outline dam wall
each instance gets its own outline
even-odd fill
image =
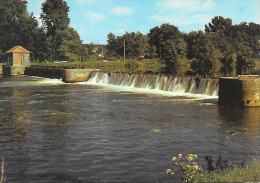
[[[29,66],[31,67],[26,67],[24,74],[30,76],[46,77],[49,78],[58,78],[58,79],[62,78],[63,70],[65,69],[64,67],[50,66]]]
[[[88,83],[93,84],[104,84],[131,87],[147,89],[151,89],[172,92],[186,93],[195,94],[200,94],[214,96],[218,96],[218,89],[219,91],[218,82],[219,80],[216,78],[203,78],[188,76],[177,76],[175,77],[171,75],[165,75],[141,74],[143,73],[137,74],[128,73],[112,72],[104,72],[92,72],[89,78]]]
[[[90,76],[93,71],[98,71],[98,69],[64,69],[62,76],[62,81],[68,83],[72,83],[88,81]]]
[[[29,66],[31,67],[26,67],[25,70],[24,74],[26,75],[33,76],[37,76],[42,77],[62,79],[62,81],[68,83],[83,82],[88,80],[90,75],[92,71],[99,71],[99,69],[77,69],[77,66],[71,67],[66,67],[48,66]]]

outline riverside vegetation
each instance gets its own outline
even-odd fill
[[[107,34],[107,45],[83,44],[77,31],[70,26],[70,19],[68,15],[69,9],[66,0],[45,0],[42,5],[42,12],[40,17],[43,24],[40,26],[35,16],[27,11],[27,1],[15,0],[0,0],[0,36],[0,61],[5,62],[7,59],[5,52],[16,45],[20,45],[31,51],[31,60],[39,62],[67,61],[71,64],[80,61],[88,67],[97,67],[103,69],[126,71],[131,71],[139,67],[141,71],[163,72],[178,75],[188,74],[193,75],[199,74],[201,76],[234,76],[238,74],[258,74],[260,71],[256,71],[252,69],[255,62],[259,62],[260,36],[260,24],[243,22],[233,25],[231,19],[219,16],[212,18],[211,22],[205,25],[205,30],[195,31],[188,33],[183,33],[176,26],[167,23],[151,28],[149,34],[144,34],[140,32],[126,32],[121,36],[117,36],[112,33]],[[122,63],[124,55],[124,43],[125,41],[126,63]],[[106,60],[109,62],[102,62]]]
[[[171,157],[174,164],[174,169],[166,169],[166,173],[174,176],[178,168],[181,169],[182,177],[179,181],[186,182],[260,182],[260,158],[253,158],[251,162],[247,163],[248,164],[241,163],[241,165],[237,165],[233,166],[225,160],[223,161],[220,155],[218,159],[214,168],[213,164],[213,160],[211,156],[204,157],[208,163],[208,170],[206,171],[199,165],[196,162],[197,154],[189,154],[184,157],[181,153],[176,157]]]
[[[92,60],[87,62],[83,62],[80,64],[76,61],[77,62],[59,63],[44,62],[36,63],[32,63],[32,65],[49,66],[71,66],[82,67],[92,69],[100,69],[104,71],[113,72],[113,71],[118,72],[144,72],[142,71],[149,72],[158,73],[163,71],[164,65],[160,63],[155,59],[147,60],[140,62],[137,60],[130,60],[126,59],[125,61],[119,60],[112,61],[108,61]]]
[[[166,169],[166,173],[174,176],[177,168],[180,168],[182,172],[182,178],[177,181],[188,182],[260,182],[260,158],[255,158],[249,163],[245,165],[239,165],[241,166],[236,165],[233,167],[225,161],[222,161],[221,156],[219,158],[216,164],[216,169],[212,163],[213,163],[212,159],[207,159],[211,156],[204,157],[208,162],[208,171],[204,171],[202,167],[195,162],[197,155],[195,154],[189,154],[184,157],[181,153],[176,157],[172,157],[172,161],[173,161],[176,168],[173,169]],[[1,172],[1,176],[0,183],[5,183],[7,178],[4,174],[4,159],[2,159]]]
[[[1,176],[0,183],[2,183],[6,182],[6,177],[4,175],[4,159],[2,159],[1,170]]]

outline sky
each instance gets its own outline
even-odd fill
[[[107,35],[110,33],[120,36],[127,32],[136,32],[138,31],[144,34],[149,33],[151,29],[164,23],[169,23],[178,27],[179,31],[187,33],[193,31],[204,30],[206,24],[207,24],[216,16],[221,16],[232,19],[233,24],[238,24],[242,22],[252,22],[260,24],[260,0],[65,0],[69,7],[70,26],[74,28],[79,34],[83,43],[107,44]],[[28,12],[33,12],[36,17],[39,18],[41,13],[41,5],[46,0],[28,0],[27,8]]]

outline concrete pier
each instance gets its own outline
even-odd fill
[[[0,63],[0,75],[4,74],[3,73],[3,65],[6,65],[2,63]]]
[[[99,69],[65,69],[63,70],[62,81],[68,83],[83,82],[88,80],[93,70],[94,71],[99,71]]]
[[[24,74],[26,67],[22,66],[9,66],[3,65],[2,68],[2,72],[4,76],[19,75],[24,75]]]
[[[238,77],[232,77],[224,78],[224,77],[219,79],[219,105],[228,106],[234,106],[255,107],[259,107],[260,105],[260,77],[258,76],[240,76]]]

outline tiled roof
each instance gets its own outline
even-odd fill
[[[29,51],[24,48],[20,46],[16,46],[6,52],[7,53],[31,53]]]

